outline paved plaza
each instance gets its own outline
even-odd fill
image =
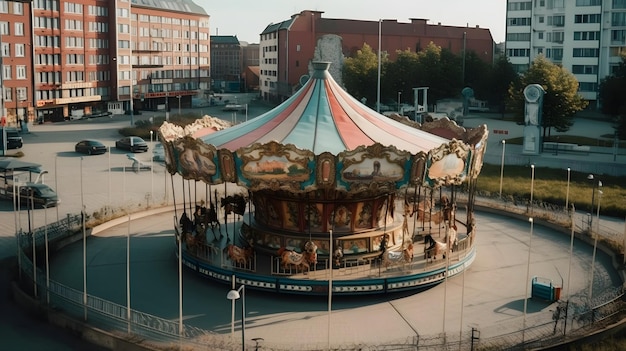
[[[529,266],[530,223],[502,216],[478,212],[477,257],[467,272],[418,294],[334,299],[330,318],[326,299],[297,296],[277,296],[246,290],[246,340],[262,336],[268,345],[286,346],[293,344],[323,347],[329,339],[332,344],[377,344],[402,341],[417,335],[434,335],[442,332],[457,333],[475,327],[481,330],[483,338],[521,329],[520,321],[529,277],[538,276],[550,279],[557,285],[564,284],[562,298],[585,298],[589,288],[592,247],[575,240],[571,266],[569,262],[569,236],[534,224]],[[30,134],[24,135],[24,161],[41,163],[48,172],[44,181],[57,189],[62,202],[58,208],[33,210],[32,226],[38,227],[71,213],[79,213],[83,205],[89,215],[97,215],[106,204],[114,208],[151,207],[164,202],[172,203],[171,182],[162,165],[155,163],[152,172],[132,172],[126,153],[113,150],[109,155],[82,157],[73,152],[73,146],[79,139],[90,138],[100,139],[110,146],[120,137],[116,130],[129,124],[125,117],[30,126]],[[177,270],[173,232],[173,213],[164,213],[117,226],[88,239],[88,292],[125,305],[125,235],[131,231],[131,304],[133,308],[172,320],[178,318]],[[230,287],[215,283],[185,271],[184,278],[184,323],[229,335],[232,306],[225,296]],[[0,336],[10,348],[69,350],[81,349],[71,340],[55,334],[52,338],[32,336],[33,329],[27,318],[14,318],[4,312],[0,318]],[[82,290],[82,252],[79,244],[63,249],[63,255],[54,255],[51,272],[52,278]],[[11,201],[1,201],[0,206],[0,259],[15,256],[15,227],[27,230],[26,211],[14,213]],[[594,277],[594,294],[621,284],[607,257],[600,253],[596,258]],[[553,304],[528,299],[527,320],[536,324],[551,320]],[[466,127],[486,123],[490,130],[508,130],[510,138],[521,132],[523,127],[510,122],[473,117],[465,120]],[[608,124],[578,119],[570,133],[605,135],[612,130]],[[626,155],[593,155],[600,162],[626,163]],[[500,155],[500,136],[491,134],[487,153]],[[614,226],[616,233],[624,230],[623,220],[602,218],[603,226]],[[562,155],[561,159],[586,157],[582,155]],[[149,153],[136,155],[149,163]],[[9,302],[2,298],[0,306],[9,308]],[[174,187],[180,187],[180,180],[174,180]],[[520,152],[511,147],[506,153]]]

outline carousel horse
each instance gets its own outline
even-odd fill
[[[446,226],[446,232],[445,241],[443,242],[436,241],[431,235],[427,235],[424,239],[424,245],[428,244],[424,251],[424,258],[431,258],[436,259],[438,254],[442,254],[442,256],[445,260],[448,247],[452,252],[457,244],[457,235],[456,226],[454,225],[450,227]]]
[[[304,267],[308,271],[310,271],[310,266],[317,264],[317,247],[312,241],[307,241],[304,252],[301,254],[291,250],[287,250],[286,248],[282,247],[278,250],[278,254],[281,259],[281,264],[282,268],[286,270],[290,266],[295,266],[296,270],[300,270],[304,271]]]
[[[194,224],[192,220],[187,216],[186,212],[183,212],[179,221],[180,226],[183,233],[192,233],[194,229]]]
[[[232,195],[221,199],[221,207],[224,207],[225,215],[234,212],[235,214],[242,215],[245,213],[246,205],[246,198],[242,195]]]
[[[234,263],[244,266],[248,265],[254,254],[254,250],[252,246],[241,247],[231,244],[224,248],[224,253],[227,254],[229,259]]]
[[[414,256],[413,251],[413,244],[409,243],[402,251],[387,251],[383,252],[382,257],[382,262],[385,268],[387,268],[392,265],[403,263],[410,263],[413,259]]]
[[[341,260],[343,257],[343,249],[341,246],[337,246],[333,252],[333,257],[335,266],[340,266],[341,262]]]

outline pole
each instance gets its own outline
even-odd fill
[[[534,163],[532,166],[531,164],[531,183],[530,202],[530,213],[532,216],[533,212],[533,201],[534,185],[535,167]]]
[[[55,156],[55,166],[54,164],[55,170],[55,188],[57,192],[57,194],[59,193],[58,180],[58,168],[57,166],[58,156]],[[56,217],[57,223],[59,220],[59,206],[55,206],[56,208]]]
[[[534,222],[532,217],[529,218],[530,226],[530,232],[528,253],[527,268],[525,284],[526,290],[525,289],[524,302],[523,324],[522,335],[522,342],[526,341],[525,340],[526,318],[527,313],[528,293],[528,285],[530,273],[531,249],[532,238],[533,232],[533,224]]]
[[[506,140],[503,139],[501,142],[502,144],[502,149],[501,164],[500,177],[500,181],[499,196],[501,199],[502,195],[503,177],[504,160],[505,156],[505,154]]]
[[[131,217],[129,212],[128,217],[127,236],[126,241],[127,246],[126,259],[126,283],[127,305],[127,320],[128,324],[127,325],[129,335],[131,331],[131,306],[130,283],[130,235]]]
[[[49,254],[48,231],[47,211],[47,207],[48,206],[44,205],[44,218],[45,224],[44,228],[45,246],[45,255],[46,277],[46,302],[49,306],[50,300],[50,295],[49,291],[50,287],[50,277]]]
[[[182,233],[179,233],[178,238],[178,260],[179,292],[179,335],[183,337],[183,295],[182,272]],[[175,220],[174,222],[177,223],[176,216],[174,216]]]
[[[566,313],[564,329],[564,336],[566,332],[567,320],[567,315],[568,313],[567,308],[569,304],[570,295],[571,277],[571,269],[573,254],[574,237],[575,231],[575,221],[574,223],[575,207],[572,203],[571,218],[571,227],[570,244],[570,248],[568,268],[568,277],[566,294],[567,296]]]
[[[591,274],[589,292],[589,304],[591,309],[593,292],[594,272],[595,264],[595,260],[597,249],[597,244],[599,233],[600,226],[599,225],[599,218],[601,198],[603,193],[601,190],[598,190],[598,197],[597,220],[597,230],[595,234],[594,243],[593,253],[592,257]]]
[[[329,232],[330,243],[329,244],[329,270],[330,270],[329,274],[328,289],[328,311],[327,334],[327,347],[329,351],[331,348],[331,323],[332,301],[332,289],[333,267],[332,259],[331,257],[333,253],[333,233],[331,229]]]
[[[569,198],[570,180],[571,170],[568,166],[567,171],[567,182],[566,199],[565,210],[567,211],[569,203]],[[573,222],[573,218],[572,216],[572,220]]]
[[[378,61],[377,82],[377,112],[380,113],[380,100],[381,78],[381,31],[382,19],[379,19],[378,28]]]
[[[108,150],[108,188],[109,192],[108,197],[108,202],[110,208],[111,206],[111,194],[112,190],[111,185],[111,148],[109,145]]]
[[[587,178],[593,182],[592,185],[592,198],[591,205],[589,221],[589,229],[590,233],[592,231],[593,213],[595,197],[595,183],[594,176],[593,174],[589,174]]]
[[[31,188],[29,188],[30,199],[29,210],[29,233],[32,238],[32,250],[33,264],[33,268],[34,296],[37,297],[37,273],[36,268],[37,264],[36,255],[36,239],[34,234],[31,229],[31,221],[34,221],[34,190]]]
[[[151,178],[151,196],[150,200],[151,202],[154,201],[154,175],[153,168],[154,162],[154,157],[151,157],[151,164],[150,168]],[[154,151],[153,133],[152,129],[151,131],[150,129],[150,136],[151,146]]]
[[[242,309],[242,317],[241,315],[242,323],[241,331],[242,339],[242,351],[245,351],[245,300],[245,286],[246,285],[242,284],[240,289],[241,289]]]
[[[84,202],[83,179],[83,156],[80,159],[80,181],[81,203],[81,210],[82,234],[83,238],[82,242],[83,246],[83,294],[84,316],[84,320],[87,320],[87,292],[86,253],[86,233],[85,220],[86,214]]]
[[[234,343],[234,332],[235,314],[235,301],[233,298],[231,301],[231,339]],[[231,290],[235,290],[235,276],[233,273],[231,280]]]

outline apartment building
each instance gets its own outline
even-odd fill
[[[284,21],[268,25],[260,35],[260,84],[261,97],[266,100],[281,101],[292,95],[305,80],[309,72],[309,63],[313,58],[330,53],[337,59],[350,56],[362,47],[365,42],[377,51],[379,38],[381,42],[381,51],[388,54],[391,60],[395,59],[397,50],[419,51],[432,42],[457,54],[461,54],[465,50],[474,51],[487,62],[492,62],[494,55],[494,43],[489,29],[477,27],[457,27],[438,24],[428,24],[426,19],[412,19],[407,23],[402,23],[395,20],[365,21],[346,19],[328,19],[322,17],[323,12],[305,10]],[[341,48],[334,49],[333,45],[318,47],[318,41],[326,37],[335,37]],[[340,69],[331,65],[331,75],[333,69]]]
[[[525,72],[535,57],[543,55],[554,63],[559,64],[574,74],[579,82],[579,92],[585,99],[597,102],[598,86],[602,79],[613,72],[614,68],[621,62],[621,55],[626,54],[626,0],[534,0],[530,1],[508,0],[506,22],[506,54],[518,72]]]
[[[106,112],[119,113],[142,109],[169,109],[169,105],[191,106],[191,98],[200,90],[209,88],[210,78],[209,15],[191,0],[73,0],[35,0],[27,3],[0,0],[0,21],[3,67],[2,93],[4,104],[4,114],[19,119],[24,115],[27,121],[54,121]]]
[[[220,36],[216,35],[210,37],[211,49],[211,67],[212,91],[220,93],[237,93],[241,91],[242,63],[242,52],[240,43],[236,36]]]
[[[31,72],[31,37],[30,2],[18,2],[0,1],[0,54],[2,70],[0,76],[0,115],[4,117],[7,124],[11,126],[17,126],[20,121],[28,120],[33,113],[33,76]]]

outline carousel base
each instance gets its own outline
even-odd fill
[[[428,243],[423,239],[429,232],[422,232],[414,237],[413,258],[395,260],[377,257],[372,259],[342,260],[322,259],[307,269],[291,268],[286,270],[280,263],[280,257],[263,253],[257,253],[244,260],[239,261],[230,259],[229,250],[242,249],[232,242],[241,242],[240,238],[233,239],[233,233],[239,233],[242,222],[228,223],[228,233],[224,225],[213,233],[210,228],[206,233],[207,242],[202,244],[190,244],[189,240],[183,242],[180,252],[185,267],[211,280],[230,285],[235,280],[237,284],[245,284],[247,288],[283,294],[318,295],[328,295],[331,288],[333,295],[355,295],[388,294],[397,292],[420,291],[442,282],[447,278],[461,273],[471,265],[476,256],[476,250],[465,233],[458,234],[458,243],[445,259],[441,253],[434,257],[427,252]]]

